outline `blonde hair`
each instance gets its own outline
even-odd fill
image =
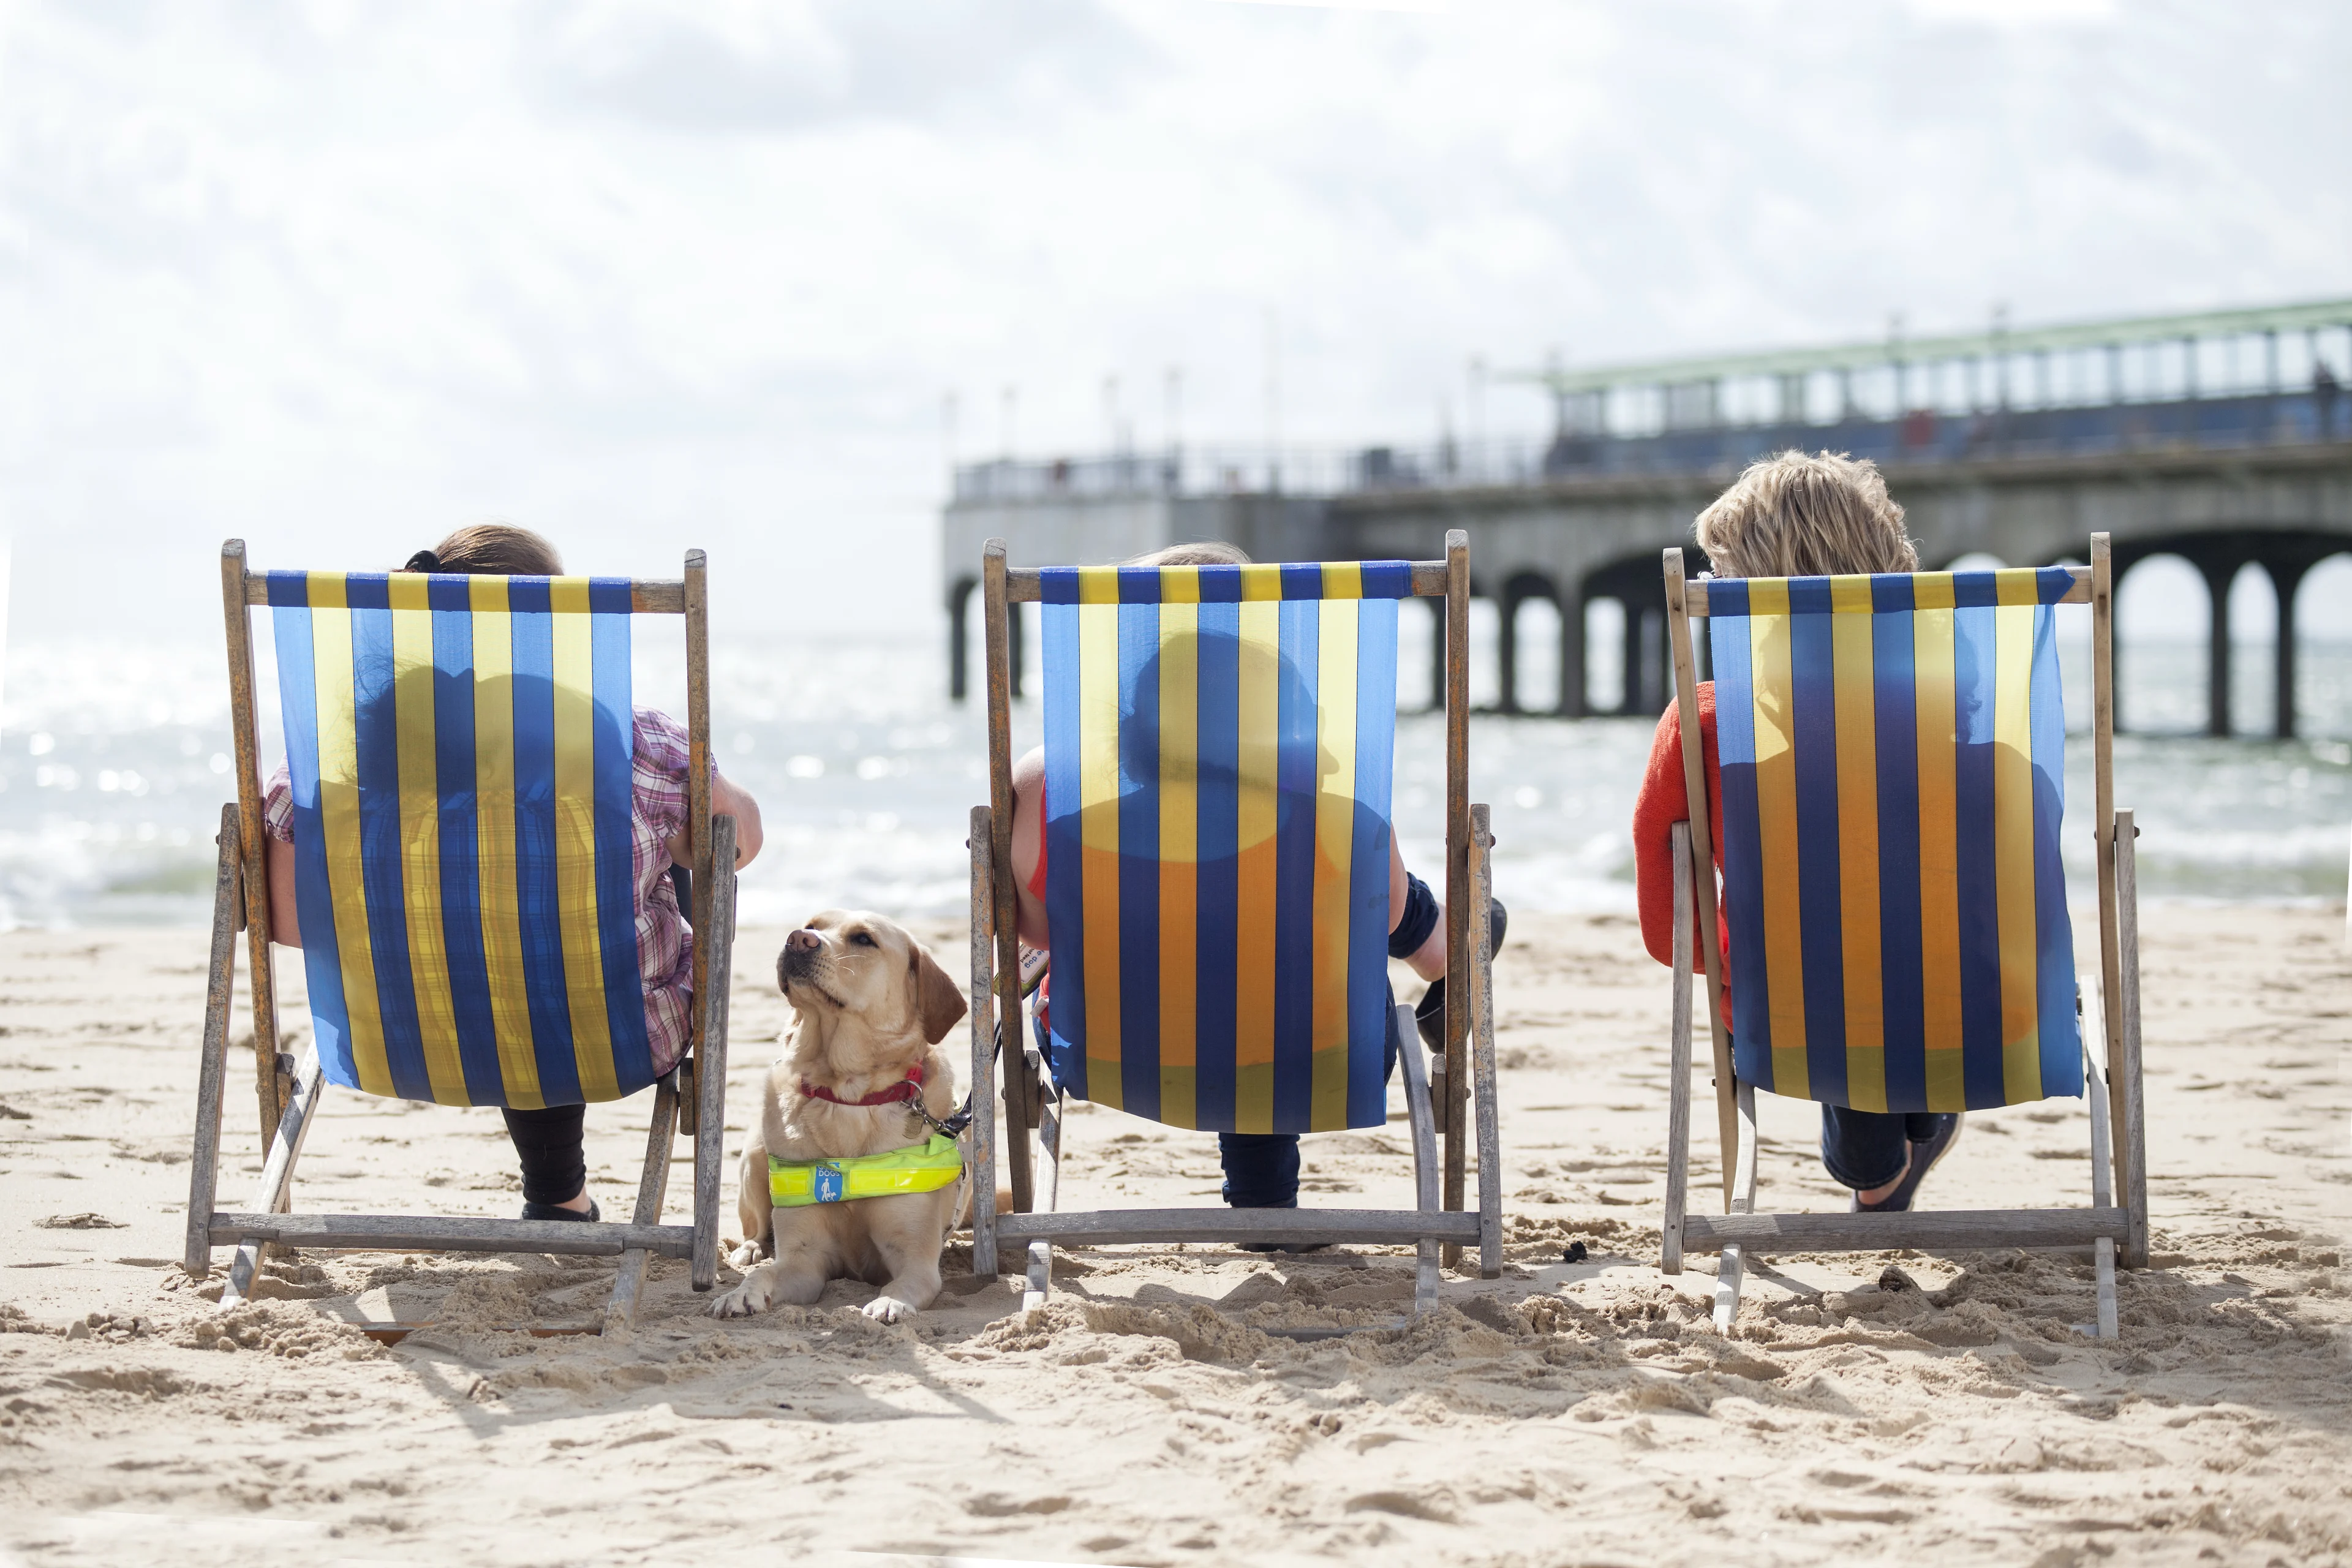
[[[1696,518],[1695,534],[1716,576],[1744,578],[1914,572],[1918,564],[1916,548],[1904,531],[1905,510],[1889,496],[1883,478],[1872,462],[1841,454],[1809,454],[1791,449],[1758,460]]]
[[[1137,566],[1190,566],[1252,563],[1249,556],[1235,545],[1219,541],[1206,541],[1171,545],[1133,558],[1122,564]]]
[[[425,570],[455,574],[518,575],[561,575],[562,570],[560,555],[551,542],[531,531],[509,524],[492,522],[467,525],[453,531],[430,552],[419,552],[404,570]],[[419,559],[430,555],[430,565]]]

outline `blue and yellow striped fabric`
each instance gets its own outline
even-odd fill
[[[1736,1073],[1764,1090],[1872,1111],[1943,1111],[1993,1107],[2083,1091],[2073,949],[2058,837],[2063,805],[2064,721],[2052,607],[2072,585],[2066,568],[1710,582],[1707,588],[1717,712]]]
[[[1047,570],[1043,576],[1047,903],[1052,956],[1050,1049],[1055,1081],[1080,1097],[1180,1127],[1252,1132],[1322,1131],[1384,1122],[1387,940],[1398,598],[1412,592],[1406,563]]]
[[[653,1080],[635,937],[632,855],[631,586],[625,579],[269,573],[268,580],[291,782],[299,915],[317,1047],[328,1080],[369,1093],[448,1104],[531,1108],[619,1099]]]

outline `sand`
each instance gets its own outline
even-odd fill
[[[869,1289],[837,1283],[822,1304],[723,1324],[665,1263],[633,1334],[535,1340],[511,1327],[593,1312],[611,1279],[606,1263],[313,1254],[272,1275],[269,1296],[224,1315],[178,1268],[203,981],[200,931],[10,932],[0,939],[0,1560],[213,1564],[280,1552],[306,1563],[675,1563],[740,1546],[747,1563],[977,1559],[1139,1563],[1429,1561],[1531,1564],[1854,1561],[2341,1563],[2352,1554],[2352,1272],[2343,1262],[2352,1191],[2345,1050],[2352,993],[2341,911],[2170,906],[2147,911],[2145,958],[2155,1268],[2123,1279],[2120,1344],[2077,1334],[2094,1312],[2086,1259],[2011,1252],[1766,1259],[1729,1339],[1707,1327],[1711,1258],[1671,1279],[1655,1268],[1664,1134],[1665,980],[1622,919],[1523,916],[1497,968],[1510,1266],[1501,1280],[1449,1278],[1444,1311],[1412,1327],[1300,1344],[1262,1329],[1390,1321],[1410,1296],[1407,1258],[1381,1248],[1271,1262],[1212,1247],[1068,1256],[1049,1308],[1024,1315],[1015,1281],[978,1282],[958,1246],[937,1309],[888,1329],[857,1314]],[[498,1117],[331,1095],[301,1168],[300,1207],[512,1214],[520,1201]],[[1926,1195],[1946,1205],[2082,1201],[2089,1180],[2080,1106],[2059,1101],[1979,1116]],[[1065,1203],[1214,1201],[1213,1142],[1096,1110],[1073,1115]],[[1401,1128],[1310,1140],[1307,1201],[1405,1202],[1411,1179]],[[778,931],[742,939],[729,1124],[740,1130],[787,1015],[769,981]],[[1813,1156],[1811,1108],[1767,1100],[1767,1201],[1842,1207]],[[634,1183],[645,1110],[632,1102],[591,1111],[593,1187],[612,1211]],[[243,1057],[231,1101],[227,1199],[242,1205],[259,1164]],[[390,1349],[350,1325],[358,1317],[437,1320]],[[953,963],[959,935],[926,931]]]

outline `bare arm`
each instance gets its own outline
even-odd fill
[[[296,860],[293,844],[265,835],[271,940],[278,944],[298,949],[302,945],[296,902]]]
[[[731,815],[736,820],[737,869],[746,867],[756,858],[764,841],[759,805],[753,798],[714,768],[711,795],[712,815]],[[676,864],[690,867],[692,856],[686,834],[682,830],[668,840],[666,846]]]
[[[1016,879],[1018,916],[1015,926],[1021,941],[1036,950],[1045,951],[1051,941],[1045,905],[1029,887],[1044,853],[1043,825],[1044,771],[1042,748],[1025,754],[1013,764],[1013,780],[1015,800],[1011,845],[1012,871]]]

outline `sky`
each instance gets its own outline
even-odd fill
[[[2106,5],[2095,0],[1401,1],[1394,8],[1192,0],[769,0],[261,4],[255,0],[0,0],[0,524],[16,551],[11,637],[215,636],[219,541],[245,536],[257,563],[383,568],[461,522],[496,517],[549,532],[578,569],[671,575],[687,545],[710,550],[717,625],[784,633],[937,630],[937,521],[949,458],[1098,448],[1120,418],[1148,445],[1176,432],[1196,441],[1371,442],[1426,440],[1465,408],[1470,358],[1505,368],[1876,337],[1898,311],[1913,332],[2036,321],[2351,295],[2352,9],[2333,3]],[[1497,386],[1484,400],[1489,433],[1540,428],[1548,411],[1535,392]]]

